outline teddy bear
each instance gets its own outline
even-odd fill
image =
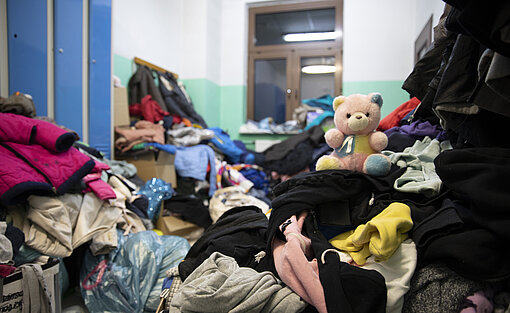
[[[389,173],[391,165],[390,159],[379,152],[387,147],[388,139],[384,133],[376,130],[380,120],[380,112],[383,101],[381,94],[374,92],[367,95],[359,94],[352,94],[348,96],[339,96],[334,99],[333,103],[335,128],[329,129],[324,135],[327,144],[335,150],[331,154],[322,156],[317,162],[316,166],[316,170],[338,169],[343,169],[362,172],[374,176],[383,176]]]

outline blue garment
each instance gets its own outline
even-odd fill
[[[302,100],[303,103],[310,106],[314,107],[318,107],[326,111],[334,111],[332,106],[334,99],[331,95],[324,95],[318,98],[314,98],[306,99]]]
[[[253,168],[244,168],[239,171],[245,178],[249,180],[254,184],[254,188],[263,190],[265,192],[266,196],[269,190],[269,180],[267,176],[264,171],[255,169]]]
[[[242,149],[238,148],[232,140],[231,140],[229,135],[220,128],[216,127],[210,128],[210,130],[214,131],[215,137],[210,140],[227,158],[230,164],[236,164],[240,163],[241,157],[244,153]]]
[[[233,141],[236,146],[237,147],[243,151],[242,155],[240,157],[240,162],[246,164],[254,164],[255,158],[254,154],[249,152],[245,145],[242,141],[238,140],[235,140]]]
[[[162,286],[161,290],[165,289],[169,289],[171,287],[174,277],[168,277],[164,278]]]
[[[210,166],[210,175],[209,179],[210,183],[209,196],[213,195],[216,189],[216,181],[215,158],[214,152],[212,148],[206,145],[194,145],[196,146],[184,147],[176,147],[177,150],[174,163],[178,176],[193,178],[201,181],[206,180],[208,163]]]
[[[152,146],[160,150],[164,151],[173,155],[175,155],[177,150],[175,146],[174,145],[166,144],[162,144],[154,142],[149,142],[151,143],[146,143],[146,146]]]

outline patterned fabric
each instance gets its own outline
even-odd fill
[[[182,283],[181,279],[179,275],[178,266],[176,266],[171,268],[166,272],[167,276],[168,277],[173,279],[171,284],[169,288],[167,288],[163,289],[160,296],[161,298],[161,303],[164,302],[164,309],[166,310],[170,310],[170,305],[172,300],[174,296],[182,285]]]

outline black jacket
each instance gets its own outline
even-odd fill
[[[362,173],[343,170],[328,170],[301,174],[276,186],[274,192],[276,197],[273,201],[267,236],[266,262],[271,261],[269,270],[278,275],[274,267],[271,243],[274,236],[278,236],[285,240],[278,226],[291,216],[305,210],[310,212],[305,221],[303,229],[303,234],[311,239],[314,256],[318,259],[319,277],[324,290],[326,303],[329,312],[386,312],[387,291],[384,279],[381,274],[375,271],[363,269],[340,261],[336,253],[324,253],[325,250],[334,248],[323,235],[319,229],[319,224],[356,225],[363,223],[369,220],[382,210],[376,204],[373,208],[368,204],[375,189],[381,192],[391,190],[394,177],[390,176],[385,178],[373,178]],[[325,262],[322,263],[323,252]]]
[[[128,83],[128,88],[129,104],[141,103],[141,99],[146,95],[150,94],[154,100],[158,103],[161,108],[166,111],[165,103],[162,96],[155,83],[152,71],[146,66],[140,65],[135,73],[131,77]]]
[[[232,257],[236,260],[239,266],[255,268],[258,263],[254,256],[259,252],[264,251],[266,244],[265,238],[268,222],[267,216],[257,207],[253,206],[235,207],[224,213],[217,221],[206,230],[202,236],[191,248],[188,252],[183,262],[179,263],[179,275],[183,281],[206,259],[214,252],[220,252],[225,255]]]
[[[204,128],[209,128],[204,120],[195,110],[192,103],[188,100],[178,84],[177,80],[172,74],[167,72],[168,73],[159,73],[159,87],[161,94],[164,98],[164,102],[168,111],[173,114],[179,115],[181,117],[186,118],[192,122],[201,126]]]

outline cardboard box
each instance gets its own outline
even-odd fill
[[[177,187],[177,178],[174,163],[175,157],[176,156],[162,151],[157,152],[155,151],[147,151],[146,153],[130,156],[119,156],[118,159],[124,160],[134,165],[137,169],[137,174],[142,180],[147,181],[153,178],[159,178],[171,184],[174,189]]]
[[[6,312],[15,313],[23,311],[23,279],[21,271],[17,271],[3,279],[3,301],[0,305],[0,312]],[[54,259],[42,266],[43,272],[43,277],[46,283],[52,308],[51,312],[61,312],[60,280],[58,276],[59,268],[59,260]],[[39,282],[35,280],[34,284],[38,284]],[[31,311],[28,307],[26,311]]]
[[[164,152],[157,152],[149,151],[143,154],[128,156],[117,155],[117,150],[114,153],[114,158],[120,160],[124,160],[134,165],[137,169],[137,174],[142,180],[147,181],[153,178],[159,178],[171,184],[173,188],[176,188],[177,182],[174,164],[175,155]],[[129,127],[132,118],[129,115],[129,110],[127,89],[116,87],[114,90],[114,126],[121,127]]]
[[[115,87],[114,90],[114,126],[129,125],[130,123],[128,96],[127,89],[123,88]]]
[[[177,217],[173,216],[163,216],[163,206],[161,209],[161,213],[156,223],[156,228],[162,231],[164,235],[171,235],[185,237],[193,232],[201,229],[202,228],[192,223],[187,222]]]

